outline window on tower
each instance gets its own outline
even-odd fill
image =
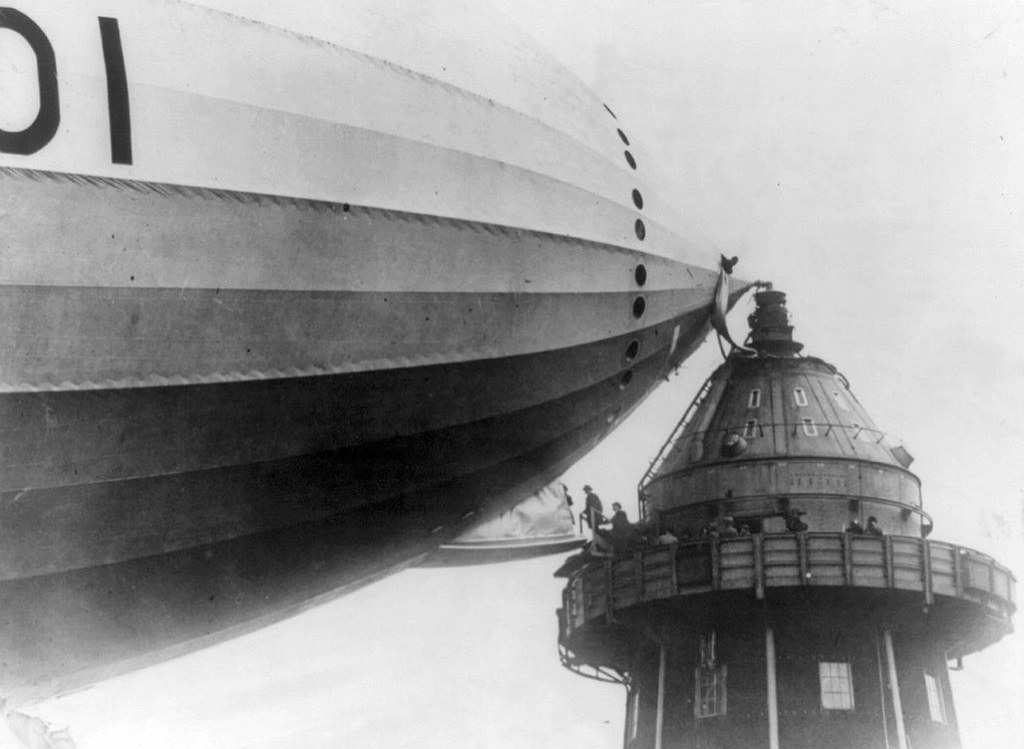
[[[758,425],[756,420],[747,420],[744,427],[743,437],[749,439],[758,437]]]
[[[938,679],[932,675],[926,672],[924,676],[930,716],[933,721],[945,724],[947,723],[941,685]]]
[[[708,631],[700,637],[699,665],[695,670],[695,695],[694,706],[695,718],[700,719],[723,715],[727,713],[726,694],[726,666],[718,664],[716,656],[716,636],[714,631]]]
[[[841,662],[819,662],[819,674],[821,693],[821,701],[823,709],[838,710],[854,710],[854,700],[851,668],[849,663]]]
[[[794,400],[795,404],[799,407],[805,407],[809,404],[804,389],[799,387],[794,389]]]
[[[804,434],[808,436],[817,436],[818,432],[815,423],[809,418],[802,418],[802,426]]]
[[[759,408],[761,401],[761,390],[757,388],[750,390],[748,402],[748,408]]]
[[[726,687],[727,667],[723,665],[715,667],[698,667],[695,671],[695,717],[699,719],[712,717],[727,714],[727,696]]]

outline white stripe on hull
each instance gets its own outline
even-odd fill
[[[711,246],[682,239],[671,215],[642,181],[643,165],[628,166],[618,124],[586,90],[544,55],[522,56],[514,76],[493,49],[466,75],[508,91],[508,105],[388,62],[388,48],[402,44],[389,29],[367,29],[361,38],[374,51],[366,53],[188,5],[144,0],[77,3],[72,9],[26,0],[22,8],[47,34],[54,48],[60,89],[61,128],[44,149],[30,156],[0,155],[3,165],[357,204],[529,229],[621,246],[687,262],[711,265],[715,256]],[[94,32],[97,15],[114,16],[120,25],[131,110],[132,164],[111,164],[103,61]],[[517,107],[538,97],[518,94],[534,85],[559,104],[537,112]],[[493,27],[494,43],[523,53],[527,48],[513,33]],[[351,21],[335,8],[324,19],[325,34]],[[430,28],[406,29],[413,39],[423,41]],[[645,238],[638,237],[633,224],[640,218],[646,226]],[[644,197],[642,211],[632,201],[634,188]]]

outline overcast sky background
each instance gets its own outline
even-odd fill
[[[926,508],[937,522],[933,537],[988,551],[1020,574],[1024,567],[1024,353],[1022,202],[1024,198],[1024,39],[1019,2],[926,3],[890,6],[877,2],[698,2],[623,0],[502,1],[494,3],[597,91],[664,176],[662,194],[686,221],[741,258],[738,276],[770,280],[787,293],[797,336],[813,354],[837,365],[881,429],[903,436],[915,457]],[[43,705],[47,719],[67,723],[78,746],[263,746],[595,748],[621,745],[624,690],[575,677],[558,666],[555,616],[562,583],[550,577],[560,560],[543,560],[458,570],[411,570],[261,632]],[[623,500],[635,518],[635,485],[652,457],[720,355],[710,340],[674,380],[664,386],[595,452],[566,475],[572,491],[592,483],[606,501]],[[1024,746],[1024,654],[1019,633],[967,661],[953,681],[964,745],[975,749]],[[745,298],[729,322],[742,339],[750,304]]]

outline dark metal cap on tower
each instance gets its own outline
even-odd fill
[[[794,341],[792,336],[793,328],[789,323],[789,314],[786,308],[786,293],[774,290],[766,290],[755,293],[756,310],[747,318],[751,329],[750,346],[758,352],[776,356],[794,356],[803,348],[803,344]]]

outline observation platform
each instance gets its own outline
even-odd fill
[[[838,592],[849,607],[860,601],[888,609],[893,620],[914,619],[913,626],[926,626],[950,644],[952,658],[982,649],[1012,631],[1011,619],[1016,609],[1014,574],[989,556],[958,545],[914,537],[858,535],[846,533],[809,532],[770,534],[682,542],[645,549],[626,557],[598,558],[573,569],[570,561],[557,573],[568,578],[559,615],[562,661],[569,669],[600,679],[628,670],[629,644],[635,638],[632,625],[659,608],[670,617],[683,612],[689,617],[721,606],[728,597],[706,595],[735,592],[749,612],[750,598],[770,602],[796,594],[828,600]],[[609,648],[622,650],[621,669],[609,663]]]

